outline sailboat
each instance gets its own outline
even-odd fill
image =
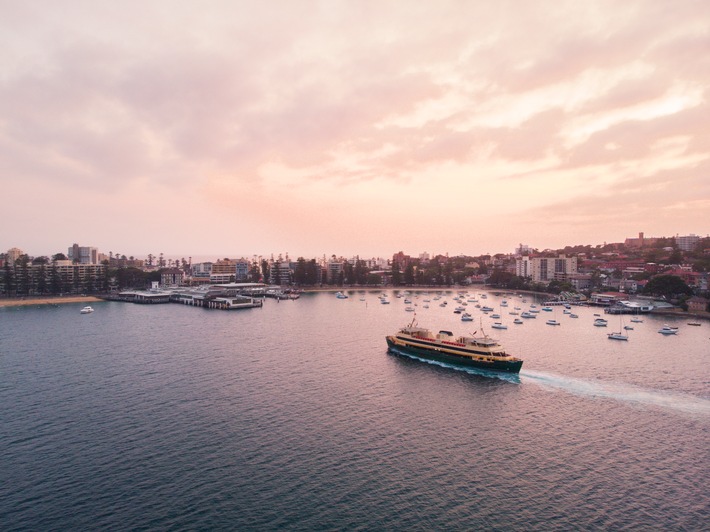
[[[609,333],[607,335],[609,339],[617,340],[628,341],[628,335],[623,334],[623,319],[621,314],[620,317],[620,323],[619,332],[615,332]]]

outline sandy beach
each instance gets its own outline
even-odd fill
[[[36,297],[0,299],[0,307],[22,306],[39,305],[52,305],[72,303],[84,303],[89,304],[95,302],[103,301],[95,296],[67,296],[65,297]]]

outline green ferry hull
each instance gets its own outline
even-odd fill
[[[484,361],[473,359],[462,355],[460,356],[412,346],[396,344],[387,336],[388,351],[396,355],[407,354],[421,358],[450,364],[463,367],[472,367],[484,370],[518,374],[521,369],[523,360],[509,361],[502,361],[498,360]]]

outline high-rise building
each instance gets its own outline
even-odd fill
[[[683,251],[693,251],[700,240],[701,237],[693,234],[685,236],[676,236],[675,238],[676,246]]]
[[[523,277],[530,277],[533,282],[548,283],[553,280],[562,281],[567,280],[570,275],[577,273],[577,257],[566,257],[564,254],[557,257],[534,257],[524,256],[516,258],[516,275]]]
[[[68,258],[73,262],[80,264],[99,264],[98,255],[98,249],[94,247],[84,246],[80,246],[75,243],[70,247],[68,249]]]
[[[12,248],[11,248],[7,251],[7,255],[8,263],[12,265],[13,265],[18,258],[23,255],[24,255],[24,253],[21,249],[14,247]]]

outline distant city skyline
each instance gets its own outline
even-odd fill
[[[66,253],[67,240],[136,257],[158,252],[173,257],[265,256],[288,252],[290,256],[352,255],[385,256],[397,251],[478,255],[510,252],[522,242],[538,249],[622,241],[643,231],[647,236],[706,235],[710,224],[710,59],[710,3],[701,1],[557,2],[309,2],[126,2],[5,2],[0,23],[0,147],[3,223],[0,248],[21,247],[31,254]]]
[[[192,263],[215,261],[226,258],[235,259],[241,258],[250,259],[255,256],[265,258],[287,256],[292,260],[302,257],[309,259],[325,257],[329,258],[333,255],[344,258],[351,258],[358,256],[363,259],[381,258],[388,259],[400,252],[417,259],[424,255],[428,259],[438,255],[449,256],[474,256],[503,254],[508,255],[537,251],[554,250],[561,250],[568,246],[603,246],[609,244],[625,244],[632,248],[638,248],[643,245],[644,237],[649,247],[660,238],[679,238],[678,247],[685,251],[690,251],[697,242],[704,238],[710,238],[710,234],[700,234],[690,233],[686,235],[647,235],[640,232],[635,235],[628,236],[617,242],[606,241],[597,243],[583,242],[566,243],[558,247],[538,246],[526,243],[519,243],[510,250],[502,250],[491,252],[474,253],[443,251],[432,252],[428,250],[405,250],[401,248],[393,249],[389,253],[379,254],[369,254],[357,252],[338,254],[324,252],[311,255],[301,254],[293,254],[287,250],[262,253],[237,253],[193,254],[189,252],[173,254],[162,253],[165,260],[177,260],[190,258]],[[138,260],[146,260],[149,254],[153,255],[155,262],[159,259],[161,251],[154,251],[143,254],[135,253],[129,250],[105,250],[96,246],[79,246],[83,253],[89,253],[92,249],[94,254],[132,257]],[[13,246],[10,248],[0,249],[0,253],[6,253],[12,249],[17,253],[17,249],[30,256],[51,256],[57,253],[62,253],[71,259],[72,255],[72,245],[58,251],[33,253],[19,246]]]

